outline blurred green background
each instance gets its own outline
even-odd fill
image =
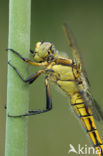
[[[31,26],[31,49],[33,49],[37,41],[49,41],[55,44],[55,47],[59,50],[63,52],[67,52],[71,57],[71,53],[66,41],[61,25],[66,21],[68,22],[71,29],[78,43],[79,48],[80,48],[86,69],[88,73],[89,79],[92,87],[92,91],[93,95],[103,109],[102,102],[103,104],[102,86],[103,88],[103,69],[102,71],[103,63],[103,0],[84,0],[86,1],[80,0],[63,0],[59,1],[35,0],[32,1]],[[49,156],[68,156],[69,144],[72,144],[77,150],[78,144],[92,146],[86,134],[78,120],[72,110],[69,101],[69,97],[67,97],[59,91],[56,88],[54,84],[51,84],[51,90],[53,105],[53,110],[45,114],[29,117],[29,132],[28,130],[29,137],[29,141],[28,145],[29,147],[28,156]],[[7,52],[5,52],[5,48],[7,48],[8,44],[8,2],[3,1],[1,0],[0,11],[0,71],[1,69],[0,78],[0,156],[4,155],[5,128],[5,111],[4,107],[6,103],[6,96],[7,74]],[[30,109],[36,109],[45,107],[45,97],[44,78],[42,75],[37,81],[30,86]],[[30,67],[30,75],[39,69],[30,66]],[[71,156],[76,155],[71,153]],[[100,126],[102,127],[103,122]]]

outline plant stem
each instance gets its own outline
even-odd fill
[[[28,125],[28,121],[27,117],[22,117],[16,118],[12,117],[8,117],[8,114],[13,115],[25,114],[28,110],[29,100],[29,89],[28,84],[26,84],[19,78],[14,70],[9,66],[8,67],[8,77],[7,96],[7,110],[6,129],[6,137],[5,152],[5,156],[27,156],[27,144],[28,138],[27,133]],[[31,4],[31,0],[10,0],[9,3],[9,45],[8,47],[13,49],[17,51],[25,57],[28,57],[29,52],[30,48],[30,24]],[[19,71],[26,77],[27,77],[28,73],[28,65],[15,55],[12,52],[8,51],[9,54],[8,59],[15,66],[16,66]]]

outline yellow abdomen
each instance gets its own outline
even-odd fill
[[[71,104],[73,108],[73,109],[80,119],[83,126],[86,130],[93,144],[93,145],[98,152],[102,153],[102,154],[97,154],[100,156],[102,156],[103,155],[103,149],[103,145],[98,132],[96,128],[96,127],[93,116],[91,109],[89,106],[86,106],[85,102],[82,98],[80,94],[81,93],[75,93],[74,95],[70,97]]]
[[[74,111],[78,117],[79,117],[81,122],[83,126],[87,132],[89,136],[91,141],[97,152],[99,152],[99,151],[103,153],[103,145],[98,133],[94,120],[91,108],[88,105],[85,101],[83,95],[79,92],[85,89],[82,82],[81,81],[77,72],[72,66],[54,65],[53,67],[52,65],[53,74],[51,76],[51,80],[55,81],[58,85],[66,94],[70,96],[70,101]],[[97,155],[102,156],[103,154],[99,154]],[[79,83],[80,82],[82,83]],[[86,93],[86,90],[85,91]]]

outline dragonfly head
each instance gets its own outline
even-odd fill
[[[35,46],[33,57],[34,57],[34,60],[38,62],[49,61],[53,60],[56,56],[57,55],[57,51],[55,49],[54,45],[52,43],[48,42],[37,42]]]

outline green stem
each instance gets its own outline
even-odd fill
[[[6,129],[6,139],[5,152],[5,156],[27,156],[27,144],[28,138],[27,133],[28,125],[28,121],[27,117],[23,117],[19,118],[8,117],[8,114],[13,115],[25,114],[28,110],[29,100],[29,90],[28,85],[21,81],[14,70],[9,66],[8,67],[8,77],[7,96],[7,110]],[[9,48],[11,48],[17,51],[25,57],[28,57],[29,52],[30,48],[30,22],[31,4],[31,0],[10,0],[9,9]],[[9,55],[7,60],[10,60],[12,64],[16,66],[19,71],[22,72],[25,77],[29,74],[28,73],[27,69],[28,65],[8,50]]]

